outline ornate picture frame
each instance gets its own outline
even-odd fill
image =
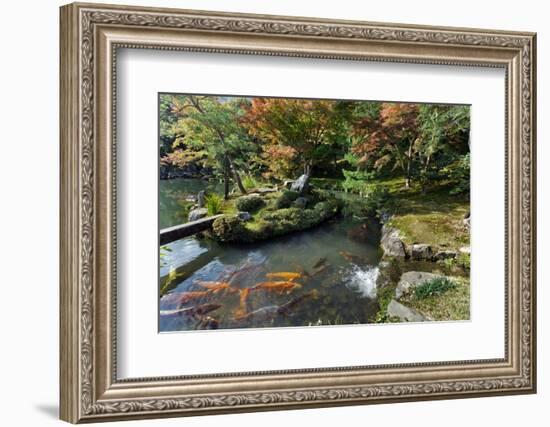
[[[530,33],[359,22],[76,3],[61,7],[60,68],[61,201],[60,210],[60,349],[61,419],[72,423],[299,408],[530,393],[536,392],[536,131],[535,127],[536,35]],[[505,357],[501,359],[332,368],[172,377],[117,379],[116,290],[116,150],[116,78],[115,67],[118,48],[187,51],[350,60],[493,67],[506,70],[506,133],[505,292]]]

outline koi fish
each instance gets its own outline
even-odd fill
[[[318,294],[318,290],[314,290],[295,298],[284,304],[280,306],[275,305],[267,306],[260,308],[249,313],[240,315],[235,317],[235,320],[239,321],[251,319],[252,318],[262,320],[269,320],[281,315],[286,315],[290,312],[298,305],[304,301],[309,298],[317,298]]]
[[[347,260],[351,262],[357,263],[362,261],[362,258],[347,251],[340,251],[340,255],[346,259]]]
[[[195,329],[218,329],[219,325],[219,324],[218,320],[214,318],[209,316],[206,316],[201,318],[197,324],[196,323]]]
[[[332,268],[332,266],[328,264],[323,264],[313,272],[312,277],[317,277],[322,275],[326,272],[331,270]]]
[[[234,292],[237,291],[233,288],[232,288],[230,284],[226,282],[208,281],[196,281],[195,283],[204,288],[205,288],[214,293],[216,293],[223,290],[228,291]]]
[[[208,296],[211,291],[209,290],[207,291],[192,291],[184,292],[180,294],[181,296],[178,301],[180,305],[185,304],[195,299],[203,298],[207,296]]]
[[[275,273],[268,273],[267,272],[266,277],[270,279],[281,278],[279,279],[284,279],[287,281],[294,281],[294,280],[302,278],[302,274],[293,272],[277,272]]]
[[[266,320],[274,318],[278,315],[278,311],[280,307],[276,305],[266,306],[245,314],[239,315],[234,318],[238,321],[247,320],[253,318],[255,319]]]
[[[261,282],[252,288],[250,288],[254,290],[261,289],[267,290],[274,291],[281,293],[286,291],[288,293],[297,288],[301,288],[302,286],[301,284],[291,281],[271,281],[269,282]]]
[[[295,298],[284,304],[279,307],[278,314],[288,314],[292,310],[298,305],[304,301],[310,298],[314,298],[314,299],[318,298],[319,292],[315,289],[311,291],[303,294]]]
[[[164,317],[177,317],[185,315],[193,317],[198,316],[202,316],[212,311],[218,310],[221,306],[220,304],[203,304],[198,306],[172,310],[161,310],[160,315]]]
[[[316,269],[322,266],[326,265],[327,262],[327,258],[325,257],[321,257],[313,266],[313,268]]]

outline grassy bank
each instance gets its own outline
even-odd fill
[[[405,244],[420,243],[425,243],[437,248],[441,248],[457,250],[461,247],[470,245],[470,236],[469,231],[463,224],[464,217],[470,209],[469,197],[465,195],[450,195],[450,188],[444,183],[435,188],[431,188],[427,192],[423,192],[419,184],[413,183],[409,189],[404,187],[402,178],[377,179],[375,184],[386,187],[391,197],[387,204],[386,208],[393,215],[388,225],[398,229]]]

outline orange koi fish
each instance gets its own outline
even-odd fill
[[[230,284],[226,282],[208,281],[196,281],[197,284],[202,287],[205,288],[214,293],[225,290],[225,291],[229,291],[233,292],[237,290],[233,289]]]
[[[301,288],[302,286],[301,284],[291,281],[271,281],[269,282],[261,282],[256,285],[252,289],[256,290],[259,289],[274,291],[281,293],[285,292],[289,293],[296,288]]]
[[[276,279],[274,278],[284,279],[287,281],[294,281],[294,280],[302,278],[303,275],[299,273],[293,272],[277,272],[275,273],[268,273],[267,272],[266,277],[270,279]]]
[[[247,299],[249,295],[250,291],[251,288],[242,288],[244,289],[240,289],[240,304],[238,309],[234,312],[236,318],[240,318],[246,315],[248,311],[247,303]]]
[[[179,304],[185,304],[195,299],[203,298],[207,296],[211,291],[209,290],[207,291],[192,291],[184,292],[180,294],[181,296],[179,299]]]

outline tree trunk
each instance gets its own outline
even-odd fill
[[[410,188],[411,180],[410,174],[411,174],[412,153],[412,147],[413,143],[412,140],[409,144],[409,146],[407,156],[407,164],[406,173],[405,184],[405,188]]]
[[[239,189],[243,195],[247,195],[247,192],[243,185],[239,174],[235,167],[231,158],[231,157],[227,155],[227,158],[236,183]]]
[[[229,197],[229,164],[227,160],[227,155],[224,159],[224,198],[226,201]]]

